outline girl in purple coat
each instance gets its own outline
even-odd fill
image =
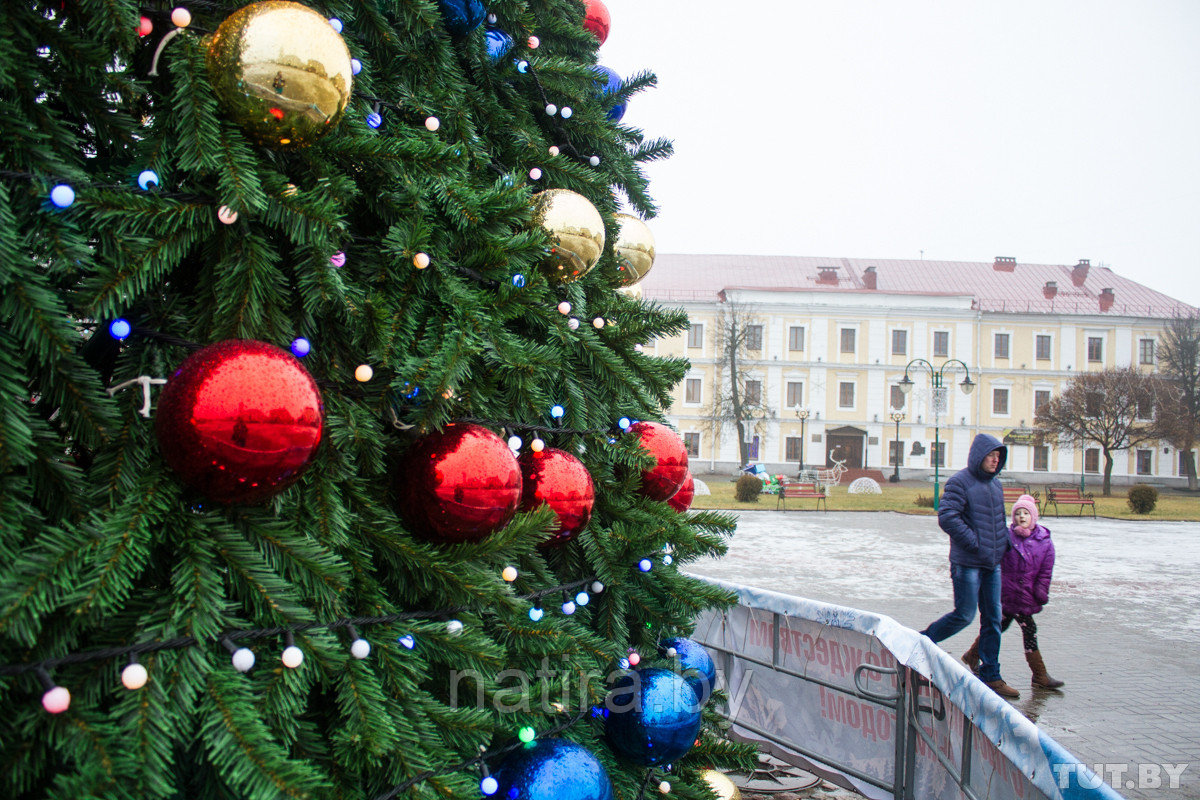
[[[1063,681],[1052,678],[1047,671],[1039,650],[1036,636],[1037,630],[1033,615],[1041,611],[1048,598],[1055,557],[1055,552],[1048,528],[1038,524],[1037,502],[1030,495],[1022,495],[1013,505],[1009,536],[1013,547],[1004,555],[1001,564],[1001,592],[1002,614],[1001,631],[1007,630],[1015,619],[1021,629],[1026,659],[1033,673],[1032,682],[1033,687],[1056,689],[1064,685]],[[974,670],[978,663],[977,641],[964,656],[964,662]]]

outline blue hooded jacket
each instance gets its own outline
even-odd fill
[[[952,563],[970,567],[992,568],[998,566],[1010,545],[1002,488],[998,477],[1006,463],[1007,449],[998,438],[987,434],[978,434],[972,442],[968,459],[968,466],[958,472],[947,481],[939,505],[938,519],[940,527],[949,535],[951,543],[949,558]],[[1000,450],[1000,459],[996,472],[990,475],[982,470],[982,462],[985,456],[993,450]]]

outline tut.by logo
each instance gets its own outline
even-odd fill
[[[1153,789],[1164,788],[1176,789],[1180,787],[1182,775],[1191,764],[1147,763],[1132,764],[1126,763],[1099,763],[1091,765],[1091,772],[1087,769],[1088,765],[1065,763],[1051,765],[1059,788],[1069,788],[1072,784],[1072,774],[1075,778],[1074,785],[1087,789],[1096,789],[1106,780],[1113,789]]]

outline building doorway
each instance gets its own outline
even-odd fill
[[[826,431],[826,467],[832,467],[835,461],[844,461],[847,468],[854,469],[862,469],[863,462],[864,448],[866,444],[866,431],[850,426],[844,426]]]

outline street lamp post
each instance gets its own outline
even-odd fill
[[[969,369],[965,363],[957,359],[949,359],[936,369],[929,361],[922,358],[915,358],[906,365],[904,377],[899,385],[905,396],[909,395],[914,384],[908,373],[914,366],[926,369],[931,374],[932,395],[935,423],[935,440],[932,454],[935,468],[934,504],[935,510],[939,508],[940,500],[940,484],[939,463],[941,454],[940,441],[940,418],[946,404],[946,395],[945,376],[947,368],[953,366],[952,373],[960,366],[966,375],[959,385],[965,394],[969,395],[976,387],[970,377]]]
[[[896,483],[900,481],[899,468],[902,455],[902,449],[899,445],[899,425],[905,416],[905,412],[898,410],[891,411],[890,418],[895,422],[895,434],[893,446],[895,453],[895,461],[893,474],[889,479],[890,482]]]
[[[800,436],[799,465],[799,472],[803,472],[804,468],[804,435],[805,423],[810,413],[807,408],[800,408],[795,411],[796,415],[800,422]]]

